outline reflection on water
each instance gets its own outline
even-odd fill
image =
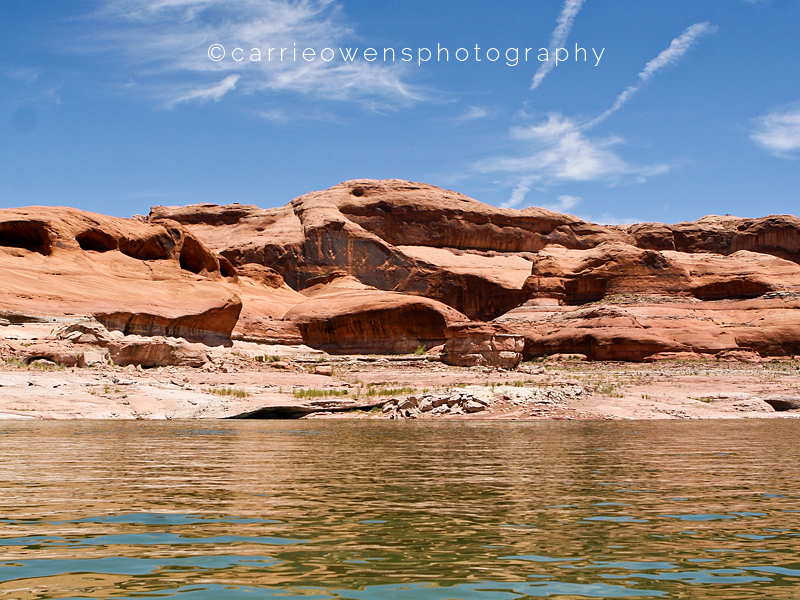
[[[49,422],[0,424],[0,598],[256,598],[444,600],[513,600],[521,598],[800,598],[800,470],[795,455],[800,424],[791,420],[687,423],[566,423],[296,422],[232,421],[200,426],[195,422]]]

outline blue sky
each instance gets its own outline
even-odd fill
[[[491,2],[347,0],[33,0],[3,3],[0,13],[0,206],[65,205],[121,216],[146,213],[152,204],[236,203],[279,206],[302,194],[356,178],[400,178],[440,185],[497,206],[543,206],[599,222],[682,221],[713,213],[746,216],[800,212],[800,2],[793,0],[499,0]],[[222,61],[208,57],[212,43],[226,49]],[[340,49],[360,49],[357,60],[343,61]],[[449,50],[449,61],[436,59],[439,45]],[[365,61],[366,48],[376,48],[377,61]],[[395,48],[395,61],[384,60],[384,48]],[[402,48],[409,48],[413,61],[402,62]],[[302,58],[306,47],[314,51],[312,61]],[[566,59],[555,64],[553,49]]]

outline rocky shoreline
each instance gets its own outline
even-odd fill
[[[201,366],[124,367],[101,362],[87,367],[68,367],[39,359],[28,364],[7,358],[0,368],[0,420],[101,419],[340,418],[418,420],[588,420],[800,418],[800,359],[745,362],[736,359],[668,360],[648,363],[590,362],[572,355],[525,363],[514,370],[481,366],[465,367],[446,365],[436,354],[385,356],[334,356],[306,347],[270,346],[236,341],[231,347],[206,347],[206,362]],[[37,324],[4,326],[3,331],[21,349],[42,345],[60,326]]]

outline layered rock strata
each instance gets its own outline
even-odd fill
[[[800,218],[779,215],[755,219],[710,216],[691,223],[603,226],[542,209],[504,210],[434,186],[398,180],[355,180],[299,197],[283,207],[268,209],[236,204],[154,208],[146,219],[117,219],[70,209],[32,208],[0,211],[0,317],[10,322],[92,316],[123,334],[182,338],[209,343],[230,343],[231,339],[261,343],[304,344],[333,353],[398,353],[444,344],[448,329],[453,333],[447,360],[469,362],[480,354],[466,332],[500,324],[524,339],[524,358],[566,353],[604,360],[651,360],[679,354],[729,357],[793,355],[800,351]],[[492,325],[458,325],[471,319]],[[495,355],[479,359],[493,365]]]
[[[522,359],[522,354],[525,344],[525,340],[523,336],[507,327],[496,323],[461,323],[449,326],[445,332],[446,338],[442,360],[448,364],[459,366],[486,366],[513,369],[517,367]]]
[[[173,336],[213,344],[228,343],[242,307],[241,299],[227,286],[237,275],[226,259],[218,257],[176,222],[147,223],[133,219],[121,219],[65,208],[32,207],[27,209],[0,209],[0,314],[13,321],[94,316],[108,327],[129,334]]]

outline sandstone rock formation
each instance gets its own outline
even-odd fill
[[[154,207],[148,218],[155,222],[165,219],[180,222],[202,241],[236,265],[256,263],[276,269],[293,289],[301,290],[339,271],[355,277],[364,284],[380,289],[427,297],[449,305],[473,319],[491,319],[511,309],[527,299],[521,285],[530,271],[530,254],[554,242],[572,248],[590,248],[604,241],[627,239],[625,231],[586,223],[580,219],[536,208],[519,211],[492,207],[462,195],[432,186],[397,180],[356,180],[297,198],[287,207],[265,210],[250,206],[217,207],[205,205],[186,207]]]
[[[232,332],[232,339],[236,340],[266,344],[299,345],[303,343],[303,337],[296,323],[281,320],[289,309],[305,301],[307,297],[291,289],[283,282],[283,278],[274,270],[252,263],[248,263],[239,267],[237,271],[239,276],[236,285],[230,285],[244,304],[238,321]]]
[[[224,278],[234,279],[235,273],[225,259],[221,260],[177,223],[166,221],[157,224],[104,216],[66,208],[0,209],[0,314],[9,320],[61,318],[73,316],[92,315],[112,329],[118,329],[124,333],[173,336],[215,344],[228,340],[241,310],[241,302]]]
[[[168,366],[182,366],[199,367],[208,362],[208,349],[204,344],[186,342],[185,339],[161,336],[123,335],[119,329],[110,331],[99,321],[92,319],[81,319],[55,330],[52,336],[53,340],[41,345],[35,345],[28,349],[26,361],[44,357],[63,365],[85,367],[94,364],[112,362],[120,366],[135,365],[143,367]]]
[[[149,367],[173,365],[195,367],[200,367],[208,362],[208,353],[205,345],[196,343],[188,343],[182,339],[159,336],[152,337],[134,336],[127,336],[118,342],[113,344],[109,347],[111,358],[114,363],[123,366],[134,364],[143,367]]]
[[[620,242],[602,244],[589,250],[572,250],[559,246],[551,246],[539,252],[533,264],[531,277],[523,284],[533,298],[554,298],[567,304],[578,305],[598,301],[610,296],[628,294],[692,297],[702,300],[728,300],[759,297],[770,292],[800,290],[800,265],[774,256],[742,250],[728,256],[706,252],[690,254],[684,252],[645,250]]]
[[[440,345],[451,330],[447,360],[498,363],[498,356],[482,356],[467,334],[498,324],[523,337],[525,359],[557,354],[583,355],[593,360],[639,360],[683,354],[735,358],[800,354],[800,219],[789,215],[760,218],[708,217],[690,223],[601,226],[539,208],[520,211],[489,206],[455,192],[401,180],[355,180],[299,197],[281,208],[265,209],[240,204],[153,208],[147,219],[117,219],[70,209],[32,208],[0,211],[0,317],[10,322],[91,316],[123,334],[182,338],[209,343],[229,343],[230,339],[263,343],[302,344],[337,353],[397,353]],[[493,324],[458,326],[469,319]]]
[[[311,291],[306,301],[295,306],[284,315],[284,319],[296,324],[306,345],[336,354],[357,353],[410,353],[421,347],[429,348],[441,344],[445,339],[445,331],[449,325],[468,320],[463,314],[435,300],[378,290],[362,284],[352,277],[346,275]]]
[[[545,305],[532,301],[504,315],[499,321],[523,333],[525,337],[524,359],[528,360],[554,354],[584,354],[592,360],[613,360],[640,361],[659,353],[692,352],[710,356],[733,350],[749,350],[764,356],[792,356],[800,349],[800,294],[785,298],[778,297],[739,301],[702,302],[696,299],[685,300],[664,298],[631,297],[620,303],[603,303],[581,307]]]
[[[478,323],[461,323],[449,326],[445,332],[446,341],[442,357],[443,361],[449,364],[459,366],[487,366],[513,369],[517,367],[522,359],[522,354],[525,344],[525,340],[523,336],[507,327],[500,324]]]
[[[789,215],[774,215],[755,219],[744,219],[733,217],[708,216],[694,222],[685,222],[672,225],[649,223],[634,225],[628,228],[629,243],[641,248],[657,250],[672,250],[689,253],[699,253],[706,252],[727,255],[743,250],[773,255],[795,262],[800,262],[800,218]]]

